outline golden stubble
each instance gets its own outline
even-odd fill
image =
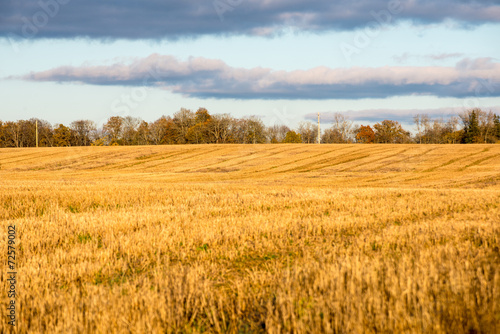
[[[500,145],[195,145],[189,146],[31,149],[21,150],[0,149],[0,212],[2,241],[7,239],[7,224],[17,225],[18,281],[17,313],[19,333],[147,333],[255,332],[338,333],[412,332],[423,333],[498,332],[500,320]],[[1,309],[7,309],[6,268],[2,269]],[[7,262],[7,242],[2,243],[2,264]],[[0,333],[12,330],[4,319],[0,324]]]

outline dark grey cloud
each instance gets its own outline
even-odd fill
[[[491,58],[463,59],[453,67],[428,66],[424,67],[397,66],[372,68],[358,67],[333,69],[326,67],[318,67],[306,70],[280,71],[260,67],[249,69],[231,67],[219,59],[191,58],[186,61],[180,61],[173,56],[153,54],[145,58],[137,59],[129,64],[119,63],[103,66],[60,67],[40,72],[34,72],[22,77],[25,81],[76,82],[94,85],[143,86],[159,87],[189,97],[209,98],[264,99],[348,99],[381,98],[410,95],[430,95],[442,97],[473,97],[500,96],[500,63],[494,62]]]
[[[0,5],[0,36],[28,38],[67,38],[84,37],[100,39],[171,39],[221,34],[258,35],[272,36],[279,33],[285,28],[317,32],[333,30],[348,30],[370,26],[381,23],[390,24],[403,20],[408,20],[418,23],[439,23],[450,19],[465,25],[472,26],[489,22],[500,23],[500,1],[486,0],[444,0],[440,1],[420,0],[363,0],[359,1],[291,0],[211,0],[207,1],[191,0],[12,0],[1,0]]]

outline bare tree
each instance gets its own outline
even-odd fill
[[[243,143],[250,143],[254,144],[259,143],[264,143],[266,139],[265,132],[265,127],[262,121],[258,117],[252,116],[242,120],[241,124],[243,131]]]
[[[154,145],[160,145],[167,132],[168,124],[170,123],[174,124],[173,123],[170,117],[162,116],[162,117],[158,119],[149,126],[149,132],[151,140]]]
[[[447,121],[445,127],[444,141],[445,143],[454,144],[459,143],[461,134],[458,130],[459,118],[456,116],[451,116]]]
[[[92,140],[91,138],[96,130],[96,126],[94,122],[90,120],[78,120],[70,123],[70,128],[73,132],[75,144],[79,146],[89,146]]]
[[[289,126],[283,125],[275,125],[268,127],[266,132],[267,134],[267,141],[273,143],[278,143],[283,142],[287,134],[290,130]]]
[[[175,127],[175,139],[177,143],[183,144],[187,142],[187,136],[189,128],[195,124],[195,113],[188,109],[182,108],[177,112],[173,115],[173,120]]]
[[[341,135],[340,131],[332,127],[325,130],[321,138],[321,143],[331,144],[332,143],[344,143],[342,133]]]
[[[437,119],[432,119],[429,123],[429,125],[426,130],[425,135],[426,139],[428,143],[437,144],[442,143],[444,136],[443,137],[445,129],[444,124],[444,123],[442,118],[435,118]]]
[[[126,116],[128,117],[123,118],[122,127],[122,134],[123,144],[126,145],[134,145],[136,142],[137,130],[141,122],[141,118],[135,118],[131,116]]]
[[[150,129],[149,125],[146,121],[142,121],[139,125],[137,129],[137,141],[136,141],[138,145],[146,145],[150,144]]]
[[[118,144],[121,142],[121,138],[123,131],[122,126],[123,122],[123,118],[119,116],[113,116],[108,119],[108,121],[103,126],[103,131],[104,129],[105,133],[109,135],[110,144]]]
[[[492,111],[487,112],[480,110],[478,111],[478,115],[479,127],[481,132],[481,136],[484,143],[488,143],[489,142],[494,143],[496,140],[493,135],[495,126],[494,124],[495,116]]]
[[[426,114],[418,114],[413,117],[413,119],[415,124],[417,128],[417,139],[420,144],[422,143],[423,132],[424,133],[428,126],[429,120],[429,116]]]
[[[17,122],[19,125],[19,136],[20,134],[19,141],[20,147],[32,147],[36,146],[36,127],[35,122],[36,124],[36,119],[33,118],[29,120],[21,120]]]
[[[20,130],[20,126],[18,122],[15,122],[9,121],[4,124],[4,128],[5,144],[6,147],[20,147],[20,136],[21,138]]]
[[[231,127],[235,120],[228,114],[217,114],[212,116],[210,121],[208,124],[208,131],[210,135],[212,142],[219,143],[226,143],[230,135],[231,131]]]
[[[310,122],[300,122],[297,131],[299,132],[304,143],[316,143],[317,137],[317,130],[318,132],[317,125],[316,125]]]
[[[342,143],[346,143],[351,141],[352,129],[352,121],[351,121],[344,115],[340,113],[335,113],[333,119],[332,133],[337,133],[338,135],[338,140],[334,142]]]
[[[47,121],[38,119],[38,124],[39,142],[39,146],[46,147],[50,147],[54,146],[53,130],[53,126]]]

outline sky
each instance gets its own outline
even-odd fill
[[[295,128],[303,120],[315,121],[319,111],[323,122],[330,122],[334,113],[341,113],[359,124],[371,124],[386,119],[397,120],[410,127],[413,115],[424,113],[436,118],[445,118],[475,107],[500,113],[500,0],[441,0],[362,0],[358,1],[280,0],[213,0],[205,1],[183,0],[1,0],[0,8],[0,120],[11,121],[36,117],[50,122],[67,124],[80,119],[90,119],[102,126],[110,116],[134,116],[150,122],[184,108],[194,110],[204,106],[211,114],[228,113],[235,117],[258,116],[268,125],[283,124]]]

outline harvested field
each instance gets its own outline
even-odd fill
[[[7,225],[16,225],[17,277],[17,332],[22,333],[199,333],[207,332],[334,333],[500,333],[500,145],[268,145],[208,145],[0,149],[0,216],[2,223],[2,290],[0,308],[7,309]],[[0,324],[0,333],[10,329],[5,319]]]

